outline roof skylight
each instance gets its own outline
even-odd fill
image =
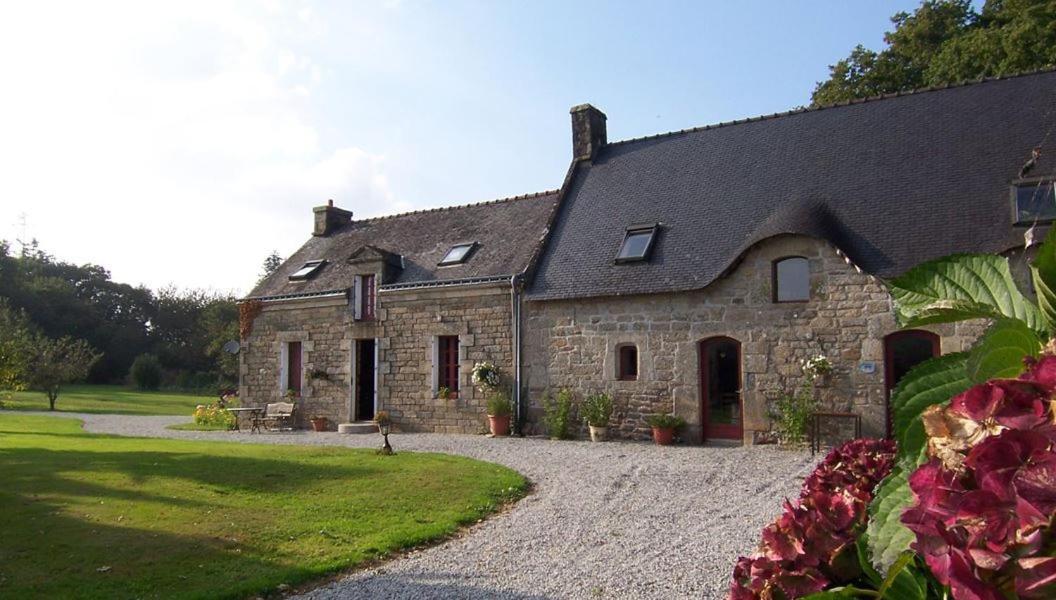
[[[649,224],[647,225],[633,225],[628,228],[616,258],[617,263],[641,261],[647,260],[653,244],[658,224]]]
[[[1017,182],[1013,184],[1012,191],[1015,214],[1014,225],[1025,225],[1050,223],[1056,220],[1056,192],[1054,192],[1054,182],[1050,179],[1038,179]]]
[[[438,264],[440,266],[445,266],[459,264],[466,262],[476,246],[476,242],[459,244],[452,247]]]
[[[326,260],[313,260],[307,262],[299,269],[289,276],[289,281],[297,281],[310,279],[312,277],[326,264]]]

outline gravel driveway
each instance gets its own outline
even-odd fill
[[[533,493],[505,512],[444,543],[350,575],[305,594],[302,598],[511,598],[724,598],[734,559],[753,550],[761,529],[779,513],[782,498],[797,496],[800,483],[815,463],[808,454],[765,447],[659,447],[648,443],[561,441],[430,434],[397,434],[390,437],[396,450],[430,451],[461,455],[506,465],[524,474],[534,483]],[[89,432],[257,443],[379,446],[380,436],[327,433],[256,434],[217,432],[181,432],[164,429],[166,425],[188,421],[183,417],[145,417],[102,415],[70,415],[83,419]]]

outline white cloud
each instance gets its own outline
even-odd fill
[[[325,82],[327,70],[304,49],[324,29],[310,7],[284,4],[134,3],[122,4],[72,3],[62,8],[25,2],[7,7],[0,25],[0,71],[6,78],[0,110],[0,237],[15,238],[19,213],[28,214],[28,232],[40,239],[44,249],[70,261],[99,263],[111,269],[115,279],[157,287],[166,284],[248,291],[265,255],[274,247],[287,254],[305,239],[311,228],[311,207],[329,199],[367,216],[404,207],[393,198],[386,174],[386,158],[356,146],[325,148],[318,127],[311,117],[313,92]]]

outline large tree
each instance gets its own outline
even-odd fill
[[[998,76],[1056,65],[1056,0],[988,0],[977,12],[968,0],[926,0],[912,14],[901,12],[891,17],[895,28],[885,34],[886,48],[878,52],[859,45],[844,59],[830,66],[830,79],[817,84],[812,96],[813,105],[818,105],[929,86],[953,83],[989,76]]]

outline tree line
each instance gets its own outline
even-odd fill
[[[224,343],[239,339],[237,298],[230,294],[167,287],[156,291],[113,281],[107,268],[93,264],[77,265],[62,261],[40,249],[36,242],[27,243],[16,253],[8,242],[0,240],[0,388],[25,387],[47,392],[48,385],[39,378],[89,381],[93,383],[125,383],[135,360],[157,366],[156,385],[189,391],[205,392],[237,385],[238,356],[223,350]],[[65,372],[46,375],[47,365],[64,366]]]
[[[830,78],[816,85],[811,103],[819,105],[931,86],[950,84],[986,77],[999,76],[1045,68],[1056,64],[1056,0],[987,0],[978,11],[969,0],[925,0],[913,13],[899,12],[890,19],[895,28],[885,34],[886,49],[875,51],[858,44],[846,58],[830,66]]]

